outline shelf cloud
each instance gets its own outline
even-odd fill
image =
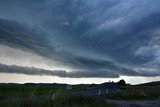
[[[48,75],[73,78],[93,77],[104,78],[117,78],[120,76],[144,76],[148,77],[160,76],[160,35],[160,1],[156,0],[138,0],[64,0],[29,0],[25,1],[19,0],[1,0],[0,5],[0,73],[13,73],[31,75]]]

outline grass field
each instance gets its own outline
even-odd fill
[[[57,90],[65,90],[67,92],[67,90],[64,89],[66,88],[66,84],[34,84],[30,83],[26,84],[11,84],[13,83],[7,84],[2,84],[1,82],[0,87],[0,99],[3,100],[1,99],[14,98],[22,97],[25,98],[30,98],[34,96],[45,95],[52,95],[52,94],[57,92]],[[89,85],[77,85],[71,86],[74,88],[71,90],[69,90],[69,92],[76,92],[82,90],[86,90],[86,89],[94,87],[96,85],[92,85],[93,84]]]
[[[63,88],[61,87],[44,86],[31,85],[27,84],[29,85],[14,84],[0,84],[0,99],[3,100],[1,99],[14,98],[25,97],[25,98],[27,97],[28,98],[39,95],[48,95],[53,93],[59,88]]]
[[[137,100],[152,99],[156,99],[160,97],[160,88],[155,86],[127,86],[127,89],[119,92],[120,93],[109,93],[98,97],[98,98],[89,96],[79,96],[73,95],[70,93],[74,92],[87,89],[93,88],[99,86],[91,85],[75,85],[72,90],[67,90],[65,89],[66,85],[62,84],[0,84],[0,101],[2,101],[6,100],[6,102],[0,105],[0,106],[5,107],[115,107],[112,105],[108,104],[104,101],[100,99],[99,99],[99,97],[112,99],[119,100]],[[33,101],[31,97],[47,95],[53,95],[51,94],[55,93],[55,98],[53,102],[52,98],[47,98],[40,102]],[[7,102],[10,101],[6,99],[14,99],[18,98],[23,98],[28,99],[24,101],[26,102],[21,103]]]
[[[7,107],[114,107],[114,105],[112,104],[108,104],[103,100],[100,99],[87,96],[80,96],[70,95],[64,92],[63,93],[61,89],[60,91],[56,92],[56,95],[54,100],[50,99],[52,98],[47,98],[44,100],[40,102],[35,102],[35,101],[30,99],[26,100],[24,101],[26,102],[12,102],[6,101],[5,103],[1,104],[0,105],[0,106]],[[59,94],[60,93],[62,94]]]
[[[7,102],[3,104],[3,107],[114,107],[114,105],[108,104],[102,100],[96,99],[91,97],[77,96],[65,96],[67,95],[55,98],[55,101],[49,100],[49,99],[44,101],[40,103],[35,102],[31,100],[29,100],[23,103],[13,103]]]
[[[156,99],[160,97],[160,87],[152,86],[130,86],[132,87],[128,87],[128,89],[124,91],[118,93],[114,93],[105,95],[105,97],[112,99],[121,100],[145,100],[145,99],[149,100]]]
[[[112,105],[108,104],[104,101],[99,99],[86,96],[80,96],[70,95],[67,89],[66,91],[65,88],[63,85],[51,86],[53,85],[37,85],[29,84],[25,85],[15,84],[1,84],[0,87],[0,100],[6,100],[6,102],[2,104],[0,104],[0,106],[7,107],[115,107]],[[56,95],[54,101],[50,98],[46,98],[46,99],[40,102],[36,102],[32,100],[32,97],[36,96],[45,95],[52,95],[54,92]],[[23,98],[28,99],[24,101],[26,102],[12,102],[9,100],[6,99],[15,99],[17,98]],[[80,86],[76,86],[73,90],[75,92],[78,88]],[[87,88],[88,86],[84,87]],[[84,89],[83,87],[82,89]]]
[[[61,107],[65,105],[65,107],[114,107],[113,105],[109,104],[108,104],[104,101],[99,99],[86,96],[70,96],[64,95],[66,96],[60,96],[56,98],[58,99],[55,99],[55,101],[54,106],[57,107]]]

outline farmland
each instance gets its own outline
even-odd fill
[[[124,88],[125,87],[121,88],[119,92],[97,94],[97,91],[106,87],[111,86],[111,84],[115,85],[116,83],[93,84],[86,85],[82,84],[78,85],[72,85],[72,90],[67,90],[66,88],[67,84],[35,84],[30,83],[26,84],[0,84],[0,106],[11,107],[15,104],[15,107],[45,107],[43,106],[50,107],[54,106],[57,107],[85,107],[89,106],[92,107],[114,107],[114,103],[110,105],[110,102],[106,103],[106,99],[108,101],[112,100],[116,101],[127,100],[133,101],[142,100],[154,100],[159,98],[160,96],[160,88],[157,86],[133,85],[128,85]],[[55,94],[54,99],[53,101],[53,94]],[[79,94],[77,94],[81,92],[83,93]],[[89,95],[88,93],[93,93]]]
[[[0,105],[2,105],[8,107],[12,107],[13,105],[17,107],[36,107],[34,106],[42,107],[46,106],[47,107],[55,106],[56,107],[61,107],[65,105],[65,107],[84,107],[88,106],[95,107],[101,106],[99,107],[113,107],[113,105],[109,104],[108,105],[105,101],[89,96],[81,96],[71,95],[68,93],[74,92],[76,91],[78,86],[75,86],[75,90],[74,88],[73,91],[70,92],[63,87],[65,86],[64,84],[58,85],[60,84],[48,85],[44,84],[39,85],[35,84],[1,84],[0,91],[1,98],[0,102],[1,101]],[[52,96],[53,92],[56,95],[54,100],[53,102]]]
[[[160,97],[160,88],[156,86],[132,86],[128,87],[128,89],[124,91],[118,93],[106,94],[105,97],[110,99],[119,100],[149,100],[156,99]]]

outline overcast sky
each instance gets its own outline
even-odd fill
[[[156,81],[160,80],[160,5],[160,1],[156,0],[81,0],[0,0],[0,82],[16,82],[20,83],[29,82],[47,82],[72,83],[101,83],[110,80],[116,81],[122,78],[126,79],[129,82],[136,84],[141,82]]]

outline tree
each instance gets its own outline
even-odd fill
[[[125,79],[124,81],[123,79],[118,82],[117,83],[118,86],[121,87],[125,87],[126,85]]]

